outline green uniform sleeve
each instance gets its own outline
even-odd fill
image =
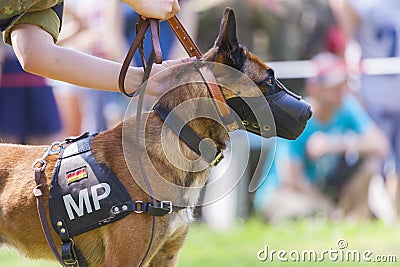
[[[57,41],[59,34],[59,30],[61,22],[59,18],[52,8],[37,11],[27,12],[20,17],[13,25],[3,32],[3,38],[5,43],[11,45],[11,32],[16,25],[25,24],[30,24],[40,26],[44,30],[50,34],[51,34],[55,42]]]

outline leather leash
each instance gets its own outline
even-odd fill
[[[158,36],[158,21],[154,19],[147,19],[145,20],[139,17],[137,26],[137,30],[136,37],[133,42],[125,58],[120,71],[118,83],[121,92],[129,97],[137,96],[139,92],[137,91],[130,93],[126,92],[125,83],[126,75],[129,68],[131,62],[137,49],[139,48],[143,65],[145,72],[143,77],[142,82],[143,83],[149,78],[151,70],[151,66],[154,62],[153,56],[157,64],[162,64],[162,55],[159,41]],[[149,61],[146,65],[144,61],[143,42],[145,38],[146,32],[150,26],[151,31],[151,35],[153,46],[153,50],[150,57]]]
[[[176,16],[175,16],[167,20],[167,21],[171,28],[182,45],[183,46],[190,57],[195,57],[200,60],[203,56],[201,52],[179,20]]]
[[[212,71],[206,66],[203,66],[198,69],[202,76],[213,99],[218,112],[223,122],[229,131],[233,131],[239,128],[239,126],[227,103],[225,98],[220,88]],[[202,59],[203,56],[201,52],[182,24],[176,16],[174,16],[167,21],[171,28],[182,45],[190,57],[194,56],[198,59]]]

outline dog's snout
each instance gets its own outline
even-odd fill
[[[300,121],[302,121],[305,126],[307,122],[311,117],[312,115],[312,110],[310,105],[309,104],[304,102],[303,112],[302,112],[300,117]]]

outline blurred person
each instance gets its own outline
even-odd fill
[[[61,132],[61,126],[58,109],[54,97],[52,88],[46,84],[45,78],[27,73],[22,69],[18,61],[11,48],[6,46],[0,42],[0,54],[3,54],[2,58],[0,78],[0,138],[1,142],[25,144],[47,144]]]
[[[385,137],[365,112],[355,97],[348,92],[346,75],[343,61],[338,57],[328,52],[317,54],[312,60],[319,70],[318,77],[309,78],[306,82],[307,101],[312,105],[313,115],[309,121],[303,133],[297,140],[291,141],[280,139],[277,144],[275,161],[269,173],[265,170],[266,180],[256,192],[255,199],[255,207],[266,220],[279,221],[285,219],[316,215],[322,213],[329,217],[344,214],[351,217],[365,218],[370,216],[368,205],[368,187],[371,177],[379,171],[380,161],[387,153],[388,147]]]
[[[343,0],[331,0],[330,2],[332,9],[344,31],[346,35],[347,43],[347,54],[348,60],[357,61],[349,63],[358,64],[360,59],[369,58],[400,57],[400,51],[399,45],[400,41],[400,19],[398,15],[400,11],[400,2],[396,0],[377,1]],[[391,147],[391,153],[386,159],[382,171],[382,175],[386,180],[388,189],[391,193],[394,205],[397,206],[397,213],[400,213],[400,184],[399,180],[400,164],[400,106],[397,101],[400,97],[399,83],[400,85],[400,75],[362,75],[360,78],[359,95],[366,109],[371,116],[389,139]],[[360,48],[361,55],[357,50],[356,47]]]
[[[112,91],[118,91],[118,78],[121,64],[106,60],[56,45],[60,29],[63,10],[63,0],[32,0],[20,2],[5,0],[0,3],[0,29],[7,44],[11,45],[24,70],[41,76],[70,83],[84,87]],[[155,0],[151,1],[139,0],[126,0],[124,1],[144,17],[163,19],[170,18],[180,11],[177,0]],[[143,69],[131,67],[128,72],[126,83],[128,88],[136,89],[140,86],[143,75]],[[180,64],[182,59],[154,66],[153,74],[172,64]],[[158,95],[165,90],[160,81],[160,86],[152,86],[147,92],[151,94]]]

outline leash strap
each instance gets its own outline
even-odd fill
[[[42,197],[43,195],[42,190],[44,185],[41,182],[41,174],[42,172],[40,168],[35,168],[34,171],[34,175],[35,181],[37,186],[35,188],[33,192],[36,198],[37,202],[37,208],[43,231],[46,239],[49,246],[56,258],[59,263],[64,267],[71,267],[71,265],[67,265],[59,253],[53,239],[50,231],[49,224],[47,219],[45,207],[43,198]]]
[[[194,55],[197,59],[201,59],[203,55],[193,40],[187,32],[185,28],[184,28],[182,24],[176,16],[173,17],[167,20],[168,23],[178,39],[181,43],[190,57],[194,57]]]
[[[140,214],[141,213],[146,213],[152,216],[158,217],[166,215],[179,210],[186,209],[187,207],[173,205],[171,201],[157,201],[156,203],[150,202],[145,202],[138,200],[139,201],[122,203],[118,205],[114,206],[112,210],[114,214],[117,214],[125,212],[132,212]]]
[[[229,131],[233,131],[240,128],[227,103],[223,94],[220,88],[212,71],[205,65],[198,69],[201,74],[208,89],[211,95],[214,100],[215,105],[221,118],[223,122],[226,126]],[[190,57],[196,56],[195,57],[200,60],[203,56],[201,52],[180,21],[176,15],[167,21],[178,39]]]
[[[129,97],[133,97],[137,95],[137,91],[130,93],[127,92],[125,88],[125,78],[131,62],[134,56],[135,52],[144,39],[145,38],[145,34],[149,26],[149,21],[147,20],[143,20],[139,19],[139,21],[137,25],[137,29],[139,26],[139,30],[137,32],[136,37],[133,42],[125,58],[120,71],[118,83],[119,84],[119,88],[121,92]],[[142,48],[141,51],[143,51]]]
[[[212,71],[205,65],[198,69],[207,87],[209,92],[211,95],[217,110],[220,116],[222,121],[226,127],[229,132],[239,129],[239,126],[234,115],[231,111],[222,92]]]
[[[151,64],[145,64],[143,46],[143,42],[145,38],[146,32],[150,26],[153,47],[152,54],[154,53],[154,57],[157,64],[162,64],[162,54],[160,45],[159,41],[158,28],[158,21],[154,19],[148,19],[144,20],[140,16],[136,27],[137,29],[137,33],[135,38],[123,62],[119,76],[118,84],[121,92],[129,97],[133,97],[138,95],[137,91],[130,93],[128,93],[125,87],[125,81],[128,69],[136,51],[139,48],[140,53],[143,66],[145,73],[142,82],[143,83],[147,80],[150,75],[151,70],[151,66],[154,62],[154,58]]]

